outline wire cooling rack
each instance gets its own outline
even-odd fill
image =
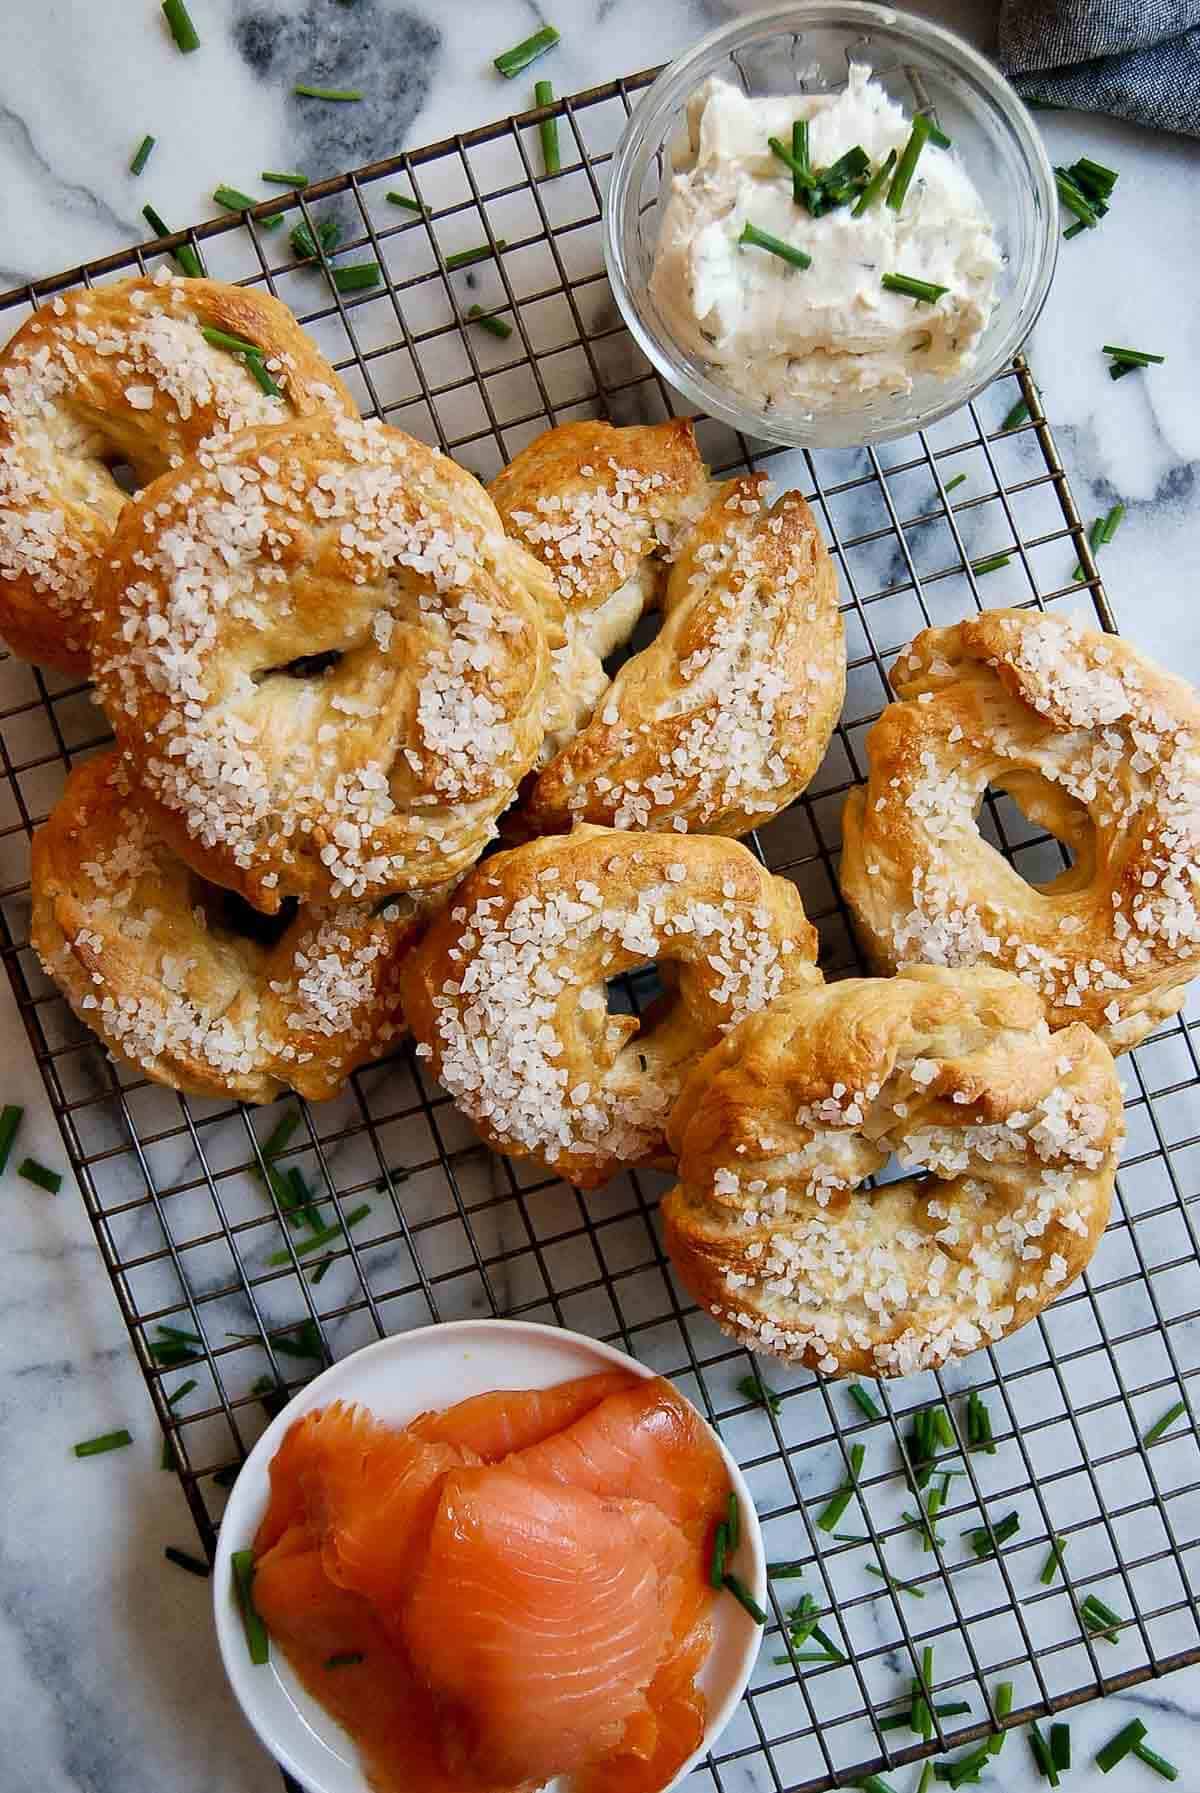
[[[1197,1051],[1187,1020],[1176,1021],[1121,1061],[1129,1137],[1111,1224],[1087,1276],[1017,1335],[946,1370],[873,1389],[882,1418],[868,1420],[841,1385],[763,1364],[776,1403],[752,1404],[738,1388],[753,1367],[675,1287],[658,1238],[655,1175],[630,1174],[587,1196],[486,1152],[408,1050],[357,1074],[342,1097],[313,1109],[292,1099],[264,1112],[176,1096],[113,1064],[44,978],[28,945],[28,837],[53,804],[68,766],[108,737],[88,691],[9,659],[0,665],[0,926],[4,959],[127,1327],[204,1542],[211,1551],[230,1479],[276,1402],[328,1362],[382,1335],[436,1320],[501,1314],[559,1323],[617,1343],[678,1382],[718,1427],[748,1473],[771,1557],[800,1565],[800,1577],[772,1582],[769,1627],[749,1693],[694,1786],[817,1793],[987,1734],[999,1682],[1013,1682],[1013,1724],[1200,1660],[1200,1509]],[[606,165],[647,72],[292,195],[0,297],[0,335],[63,288],[150,268],[187,240],[214,276],[267,287],[290,305],[369,411],[448,451],[486,479],[547,424],[600,415],[618,423],[664,418],[679,402],[642,359],[617,317],[602,269],[599,222]],[[849,665],[846,707],[826,759],[805,798],[751,841],[768,865],[795,880],[822,938],[822,967],[833,977],[858,964],[834,872],[844,794],[865,771],[864,734],[887,698],[887,664],[916,630],[987,604],[1092,605],[1105,628],[1113,624],[1035,385],[1021,362],[964,412],[888,449],[807,454],[762,450],[720,424],[697,422],[705,457],[721,472],[762,464],[810,497],[840,566]],[[953,1477],[931,1549],[902,1515],[915,1507],[906,1442],[915,1410],[940,1401],[965,1447],[964,1395],[973,1388],[990,1404],[996,1450],[946,1452]],[[311,225],[333,212],[354,260],[378,259],[381,285],[341,295],[319,264],[294,265],[288,237],[301,212]],[[1060,849],[1002,798],[987,803],[981,826],[1034,881],[1060,869]],[[370,1214],[317,1256],[284,1221],[274,1190],[298,1168],[327,1225],[368,1204]],[[812,1595],[841,1660],[798,1662],[787,1641],[787,1615],[803,1591]],[[934,1716],[930,1739],[886,1721],[903,1709],[931,1644],[934,1705],[967,1703],[968,1713]],[[815,1522],[864,1444],[858,1491],[832,1536]],[[982,1562],[960,1534],[1012,1514],[1020,1531]],[[559,116],[564,171],[542,178],[537,123]],[[197,1337],[192,1362],[164,1367],[164,1327]],[[1091,1632],[1079,1609],[1092,1593],[1120,1617],[1109,1636]],[[1182,1400],[1186,1412],[1159,1441],[1142,1442],[1158,1415]],[[1065,1576],[1041,1577],[1050,1538],[1062,1539]],[[474,305],[511,326],[504,341],[467,318]],[[263,1148],[290,1113],[297,1127],[268,1164]],[[422,215],[389,202],[389,189],[420,200]],[[487,244],[467,268],[449,265],[456,253]],[[1000,554],[1008,563],[984,576],[971,568]],[[1020,398],[1028,420],[1000,427]]]

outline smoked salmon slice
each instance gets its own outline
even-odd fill
[[[290,1524],[309,1523],[319,1540],[326,1573],[335,1584],[368,1597],[381,1611],[394,1608],[411,1584],[437,1505],[441,1482],[448,1471],[478,1460],[473,1455],[447,1443],[425,1442],[406,1431],[383,1425],[361,1407],[337,1401],[304,1415],[289,1429],[270,1467],[271,1501],[255,1541],[256,1555],[268,1550]]]
[[[557,1774],[570,1774],[619,1743],[629,1719],[647,1708],[646,1694],[667,1648],[690,1553],[681,1530],[648,1504],[605,1499],[578,1487],[541,1485],[503,1465],[447,1475],[423,1566],[402,1617],[401,1628],[413,1664],[434,1697],[460,1765],[490,1785],[526,1782],[534,1788]]]
[[[696,1540],[710,1533],[714,1518],[722,1516],[731,1488],[721,1453],[698,1415],[664,1379],[639,1379],[626,1390],[612,1394],[564,1429],[512,1457],[511,1466],[536,1479],[583,1488],[595,1494],[650,1501]]]
[[[367,1600],[333,1584],[325,1573],[321,1551],[305,1526],[295,1526],[255,1564],[254,1599],[259,1613],[305,1688],[357,1742],[372,1786],[395,1793],[480,1793],[479,1785],[445,1769],[434,1713],[402,1647],[390,1636]]]
[[[626,1371],[614,1370],[567,1381],[543,1390],[499,1390],[474,1396],[442,1411],[422,1413],[406,1429],[425,1441],[454,1444],[473,1452],[485,1462],[494,1462],[538,1443],[576,1421],[610,1395],[628,1390],[640,1379]]]

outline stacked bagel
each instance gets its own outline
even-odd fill
[[[76,770],[33,846],[33,943],[81,1018],[148,1076],[183,1090],[267,1102],[287,1088],[325,1098],[408,1028],[417,1053],[491,1145],[587,1189],[634,1165],[678,1171],[663,1208],[667,1243],[683,1283],[740,1340],[830,1373],[906,1374],[993,1341],[1034,1315],[1085,1266],[1106,1224],[1122,1127],[1113,1056],[1177,1010],[1200,957],[1200,706],[1125,644],[1040,614],[1005,610],[920,636],[896,663],[896,696],[870,736],[871,776],[846,801],[842,889],[879,977],[825,985],[800,895],[737,840],[794,802],[820,764],[842,704],[845,662],[834,569],[806,503],[792,491],[769,503],[761,476],[714,481],[685,420],[650,426],[563,425],[534,440],[486,490],[459,466],[398,431],[354,417],[342,387],[281,306],[238,289],[164,276],[78,295],[27,324],[0,357],[0,631],[16,652],[94,679],[117,742]],[[1009,791],[1075,858],[1049,886],[1029,887],[976,831],[987,788]],[[657,987],[640,1018],[610,999],[618,981],[652,963]],[[112,476],[120,462],[143,483],[132,497]],[[660,627],[638,652],[634,633],[651,611]],[[870,1187],[894,1156],[906,1176]]]

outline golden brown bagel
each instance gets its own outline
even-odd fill
[[[514,1157],[530,1157],[583,1188],[598,1185],[623,1167],[663,1159],[665,1118],[688,1068],[733,1023],[784,992],[821,980],[814,963],[817,942],[794,885],[769,874],[743,846],[715,838],[631,834],[584,826],[567,836],[545,837],[492,857],[469,874],[406,967],[402,988],[406,1019],[431,1070],[490,1144]],[[668,996],[644,1020],[607,1012],[606,981],[656,959]]]
[[[414,439],[380,425],[319,418],[253,433],[152,483],[123,513],[98,591],[94,675],[132,773],[164,836],[199,873],[270,912],[288,895],[325,902],[437,886],[474,861],[540,746],[549,651],[544,619],[556,601],[539,563],[506,538],[487,492],[469,473]]]
[[[1122,1095],[1108,1048],[1080,1023],[1051,1034],[1037,994],[1006,972],[918,967],[886,980],[855,979],[790,994],[736,1028],[694,1068],[670,1117],[668,1136],[678,1157],[679,1182],[662,1203],[667,1247],[682,1281],[724,1329],[753,1350],[770,1352],[830,1375],[906,1375],[996,1341],[1034,1316],[1085,1268],[1106,1225],[1122,1128]],[[895,1154],[904,1168],[928,1173],[868,1190],[861,1185]]]
[[[1187,983],[1200,964],[1200,705],[1189,686],[1162,672],[1128,643],[1052,615],[998,609],[948,628],[924,630],[900,657],[891,676],[898,697],[869,732],[870,780],[846,799],[841,886],[873,963],[883,971],[918,962],[998,966],[1015,972],[1043,996],[1052,1028],[1082,1019],[1117,1052],[1134,1045],[1182,1006]],[[1071,867],[1043,886],[1032,886],[979,834],[975,818],[987,786],[1011,793],[1029,817],[1074,849]]]
[[[89,671],[90,609],[98,568],[128,497],[111,470],[126,463],[142,485],[202,448],[215,446],[243,428],[334,409],[354,414],[350,396],[284,305],[268,294],[204,279],[184,279],[164,272],[153,278],[134,278],[58,296],[23,324],[0,354],[0,635],[15,654],[86,678]],[[205,325],[259,346],[279,397],[263,392],[242,358],[205,340]]]
[[[31,943],[81,1020],[151,1079],[191,1094],[224,1095],[255,1103],[270,1102],[289,1086],[312,1100],[333,1096],[355,1067],[380,1054],[403,1030],[398,989],[398,969],[419,925],[418,903],[401,895],[380,909],[364,903],[301,908],[270,946],[235,928],[226,894],[195,876],[158,836],[131,792],[117,753],[107,753],[76,767],[47,823],[33,836]]]
[[[794,492],[768,506],[765,474],[709,485],[688,423],[619,429],[596,423],[561,426],[533,441],[490,487],[507,525],[553,572],[567,612],[568,645],[558,656],[559,711],[551,720],[541,766],[508,830],[528,834],[563,830],[577,820],[618,827],[742,834],[784,809],[807,785],[825,750],[844,695],[845,664],[835,571],[806,503]],[[600,661],[630,635],[645,609],[663,611],[660,633],[609,680]]]

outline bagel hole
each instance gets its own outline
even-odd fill
[[[662,612],[657,608],[644,610],[629,635],[615,646],[602,660],[603,669],[610,680],[614,679],[624,664],[641,652],[655,639],[662,625]]]
[[[1031,768],[1014,768],[1003,780],[990,783],[984,792],[976,819],[983,839],[1004,855],[1027,884],[1042,892],[1064,893],[1084,886],[1091,880],[1095,830],[1085,807]]]
[[[237,893],[197,880],[199,905],[203,908],[209,925],[215,932],[251,940],[266,949],[272,948],[291,925],[297,913],[299,901],[294,897],[285,898],[276,914],[265,914],[256,909]]]
[[[630,969],[607,981],[605,987],[607,1013],[636,1017],[641,1022],[650,1006],[667,993],[659,968],[654,962]]]
[[[132,465],[122,459],[107,463],[109,474],[124,494],[129,497],[135,496],[144,483]]]
[[[253,683],[260,684],[272,677],[287,677],[295,680],[320,679],[344,657],[341,650],[332,649],[322,652],[298,657],[288,662],[260,670],[253,675]]]

